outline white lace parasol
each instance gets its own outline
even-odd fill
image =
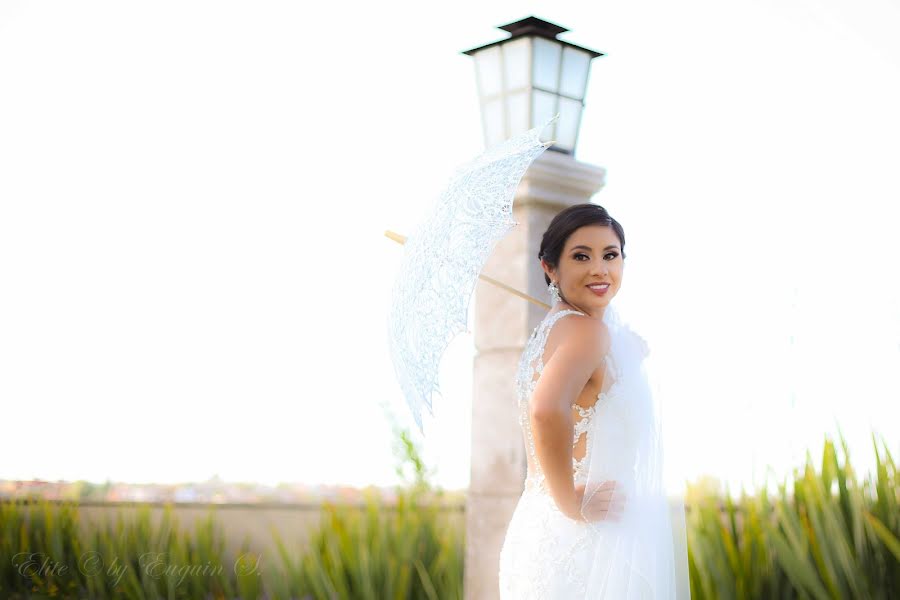
[[[388,318],[388,341],[396,376],[419,430],[423,434],[422,415],[423,406],[432,414],[432,392],[440,393],[438,375],[441,357],[452,339],[459,333],[467,330],[468,306],[481,270],[499,240],[518,224],[512,217],[512,208],[516,190],[528,167],[552,142],[540,142],[540,132],[559,118],[558,113],[545,123],[490,148],[473,160],[456,169],[447,186],[417,228],[405,241],[403,258],[394,286]]]

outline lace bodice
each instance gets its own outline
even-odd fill
[[[516,385],[519,414],[519,420],[528,454],[528,470],[525,483],[525,491],[537,489],[550,493],[546,487],[544,474],[537,459],[529,415],[529,409],[531,398],[544,368],[543,355],[547,339],[554,324],[566,315],[573,314],[585,315],[580,311],[568,309],[547,316],[535,329],[527,342],[519,363],[516,376]],[[585,462],[589,454],[591,441],[589,433],[590,425],[598,403],[605,395],[601,392],[593,405],[587,408],[581,406],[576,403],[571,404],[572,409],[577,411],[578,417],[575,423],[573,442],[573,453],[582,435],[586,436],[584,453],[580,460],[573,455],[573,476],[576,484],[585,477]]]

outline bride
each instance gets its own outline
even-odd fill
[[[539,258],[554,305],[528,339],[516,375],[519,416],[527,457],[527,475],[522,493],[506,531],[499,562],[500,600],[643,599],[689,599],[683,503],[668,499],[662,484],[662,434],[660,417],[642,364],[649,351],[646,342],[619,319],[611,302],[622,285],[625,257],[623,228],[603,207],[591,203],[572,206],[557,214],[542,237]]]

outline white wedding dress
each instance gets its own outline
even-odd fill
[[[581,311],[565,310],[548,314],[530,336],[520,360],[516,380],[519,414],[528,461],[524,488],[507,529],[499,560],[500,600],[653,599],[684,599],[690,597],[687,581],[687,564],[682,512],[673,532],[668,503],[661,487],[661,451],[655,414],[641,363],[650,350],[643,339],[621,323],[612,306],[606,306],[604,320],[610,326],[612,347],[608,356],[603,388],[592,407],[572,406],[576,418],[573,441],[573,474],[576,485],[584,482],[591,490],[603,480],[613,480],[625,493],[623,518],[618,522],[603,521],[587,523],[564,516],[551,496],[535,453],[529,417],[529,403],[544,365],[544,348],[552,326],[561,319]],[[579,461],[574,450],[583,436],[583,458]]]

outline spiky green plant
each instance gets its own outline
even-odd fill
[[[398,436],[404,465],[411,467],[411,473],[398,466],[398,472],[414,480],[396,489],[396,506],[385,506],[377,494],[368,493],[363,508],[325,502],[323,521],[311,537],[308,550],[295,560],[281,539],[275,534],[283,566],[289,582],[282,588],[300,590],[318,600],[344,599],[375,600],[430,600],[462,598],[463,566],[463,530],[450,520],[442,518],[440,505],[445,492],[433,489],[427,480],[425,468],[417,447],[403,430]]]
[[[194,531],[180,530],[170,504],[165,506],[158,526],[152,524],[149,506],[140,506],[133,517],[126,519],[121,509],[111,518],[93,524],[82,534],[77,502],[68,501],[58,504],[49,500],[7,501],[0,504],[0,597],[13,598],[113,598],[134,599],[155,598],[184,599],[233,596],[236,582],[231,571],[218,567],[230,564],[224,553],[224,537],[215,523],[214,511],[197,523]]]
[[[807,598],[824,599],[867,598],[878,600],[900,597],[900,516],[897,509],[900,496],[900,476],[886,444],[882,442],[881,453],[873,433],[876,456],[876,473],[857,482],[844,436],[840,434],[843,462],[839,458],[834,443],[826,436],[820,469],[818,473],[809,453],[803,467],[795,470],[792,480],[793,490],[789,494],[787,480],[778,486],[778,496],[773,503],[768,497],[764,486],[757,495],[749,496],[742,491],[740,500],[736,502],[727,493],[723,499],[713,493],[692,497],[688,523],[689,560],[692,594],[694,599]]]
[[[135,515],[126,519],[121,510],[101,523],[81,528],[77,501],[58,503],[42,499],[0,501],[0,598],[17,599],[31,598],[214,599],[301,598],[462,598],[463,531],[441,503],[445,492],[433,489],[418,450],[404,430],[397,435],[401,461],[397,471],[412,480],[396,489],[396,505],[387,505],[376,493],[368,493],[364,507],[324,503],[322,525],[312,533],[310,547],[292,554],[274,532],[284,570],[266,569],[262,574],[256,569],[260,556],[247,551],[246,539],[238,557],[225,556],[225,537],[215,523],[215,506],[193,531],[181,530],[169,504],[156,525],[151,522],[149,506],[140,506]]]

